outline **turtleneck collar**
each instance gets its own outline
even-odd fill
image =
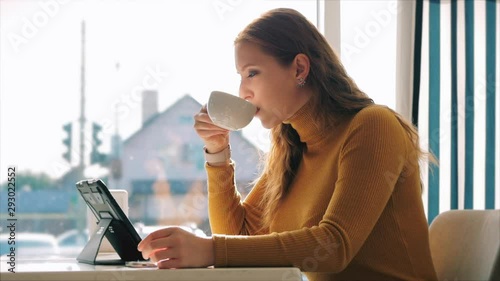
[[[308,145],[312,145],[318,141],[324,136],[325,128],[322,128],[319,123],[315,118],[314,106],[312,102],[313,98],[310,98],[293,116],[282,122],[291,125],[297,132],[300,138],[300,140]]]

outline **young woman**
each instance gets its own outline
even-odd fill
[[[229,156],[229,132],[214,125],[203,108],[195,117],[195,129],[204,142],[207,160],[209,215],[213,236],[208,238],[197,237],[179,228],[167,228],[149,235],[139,246],[145,257],[157,261],[160,268],[201,267],[213,265],[217,267],[236,266],[295,266],[305,272],[310,280],[435,280],[436,276],[429,249],[428,228],[421,199],[421,187],[419,161],[423,156],[416,131],[409,122],[387,107],[374,104],[372,100],[356,86],[325,39],[303,15],[291,9],[276,9],[266,13],[247,26],[238,36],[235,42],[236,67],[241,77],[240,96],[258,107],[256,114],[265,128],[271,129],[272,143],[263,172],[248,196],[242,201],[234,183],[234,165]]]

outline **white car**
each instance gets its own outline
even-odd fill
[[[44,257],[42,258],[49,258],[60,254],[59,248],[55,236],[47,233],[42,233],[20,232],[11,236],[10,233],[4,233],[0,234],[0,255],[2,259],[8,259],[10,255],[15,254],[16,259],[27,259]]]
[[[64,257],[77,257],[81,252],[86,244],[88,240],[88,230],[83,230],[71,229],[61,234],[56,237],[60,252],[60,255]]]

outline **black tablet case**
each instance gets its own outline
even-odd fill
[[[88,179],[77,182],[76,186],[82,197],[96,217],[98,225],[95,232],[77,258],[79,262],[91,264],[123,264],[127,261],[137,261],[144,260],[141,253],[137,250],[137,246],[141,238],[127,217],[117,203],[102,180],[98,179]],[[104,236],[106,237],[121,259],[119,260],[96,260],[100,245]]]

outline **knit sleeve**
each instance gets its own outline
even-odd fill
[[[206,169],[208,177],[208,205],[209,217],[212,233],[242,235],[251,235],[260,233],[264,231],[261,226],[262,210],[258,203],[261,201],[263,188],[263,180],[258,182],[247,196],[243,202],[241,196],[236,187],[234,176],[234,162],[226,166],[219,166],[217,167],[206,164]]]
[[[393,113],[386,109],[373,109],[367,108],[358,113],[353,119],[340,152],[338,176],[333,194],[322,219],[317,226],[303,228],[297,230],[253,236],[234,236],[214,235],[216,254],[216,266],[295,266],[304,271],[317,271],[340,272],[347,266],[363,245],[384,209],[390,197],[405,162],[400,160],[406,158],[408,141],[404,130]]]

